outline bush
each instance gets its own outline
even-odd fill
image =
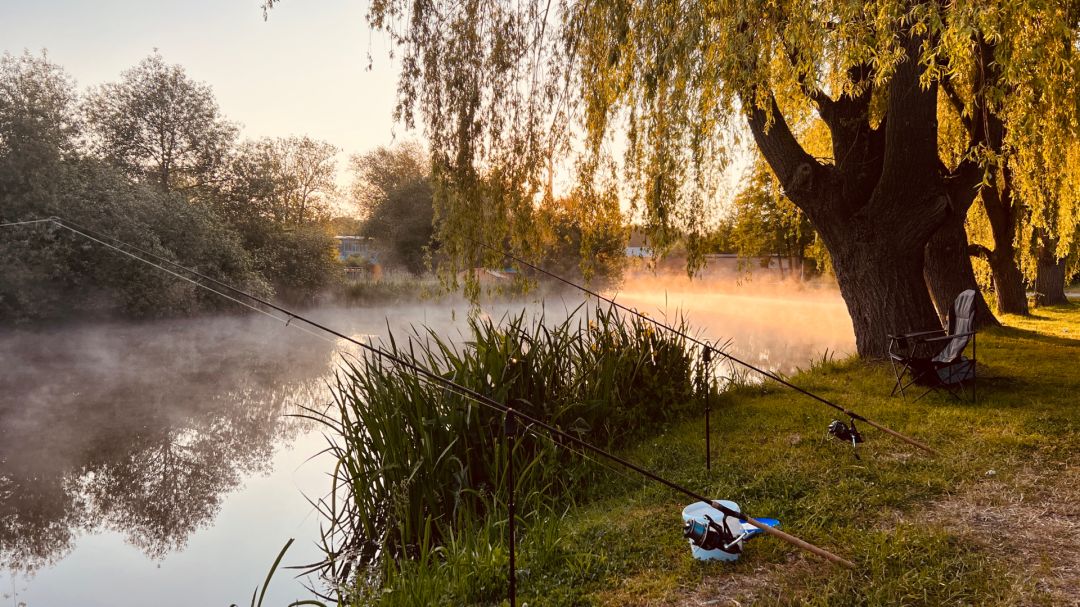
[[[336,578],[346,578],[369,590],[395,577],[400,559],[430,559],[432,550],[485,525],[505,511],[507,447],[501,414],[424,380],[408,368],[369,356],[346,362],[335,385],[336,416],[322,418],[337,432],[331,451],[339,459],[326,542],[329,569]],[[550,328],[542,320],[529,325],[523,314],[500,322],[471,318],[468,342],[457,348],[433,332],[412,334],[405,345],[392,340],[386,347],[409,364],[422,367],[593,443],[614,446],[680,415],[694,399],[693,361],[681,337],[655,332],[650,324],[635,317],[628,321],[613,311],[592,308]],[[513,450],[518,510],[525,517],[547,512],[572,500],[596,473],[574,454],[576,447],[540,433],[524,432]]]
[[[343,263],[346,268],[358,268],[368,270],[370,270],[375,264],[365,256],[353,254],[347,257]]]
[[[277,224],[268,224],[260,242],[252,250],[256,268],[273,286],[278,295],[287,301],[298,302],[306,301],[342,280],[342,267],[337,258],[335,240],[319,225],[304,225],[289,227]]]
[[[75,315],[120,313],[130,317],[157,317],[230,307],[236,305],[168,274],[66,230],[46,224],[7,230],[0,241],[0,252],[7,261],[0,269],[0,318],[12,321],[40,320]],[[74,160],[57,165],[51,190],[39,196],[28,192],[18,197],[22,207],[13,219],[40,218],[55,215],[198,270],[213,277],[265,295],[270,289],[254,270],[252,260],[232,231],[222,226],[210,210],[188,203],[183,197],[131,182],[112,168],[94,160]]]

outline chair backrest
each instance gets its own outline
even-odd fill
[[[972,332],[974,325],[975,303],[976,291],[968,289],[959,294],[950,311],[948,322],[948,335],[959,335]],[[955,361],[963,352],[971,336],[961,336],[950,340],[942,351],[934,357],[934,361],[949,363]]]

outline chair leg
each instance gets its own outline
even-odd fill
[[[890,360],[891,365],[896,381],[896,383],[890,393],[890,397],[895,396],[898,388],[903,396],[903,387],[901,378],[903,374],[902,372],[898,372],[896,363],[894,360]],[[906,371],[906,364],[905,369]]]
[[[956,388],[950,389],[948,391],[951,397],[955,400],[962,403],[965,399],[959,395],[964,395],[964,389],[962,383],[956,385]]]
[[[977,331],[972,337],[972,356],[971,361],[972,369],[972,400],[973,404],[977,404],[976,392],[977,376]]]

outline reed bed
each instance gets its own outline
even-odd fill
[[[545,435],[523,427],[509,454],[502,415],[423,379],[407,369],[372,355],[346,360],[335,377],[335,405],[328,414],[315,415],[331,428],[328,451],[337,459],[330,496],[318,504],[324,515],[325,575],[338,584],[339,601],[363,604],[438,604],[424,593],[462,582],[490,599],[505,593],[507,463],[513,458],[518,523],[525,532],[524,544],[539,542],[553,555],[559,513],[589,497],[590,480],[609,472]],[[696,352],[688,349],[684,339],[611,309],[581,307],[563,321],[552,324],[521,314],[495,320],[471,317],[464,340],[455,343],[429,330],[415,331],[404,341],[391,338],[383,347],[399,357],[596,444],[615,448],[645,433],[652,434],[690,409],[701,396]],[[456,573],[431,586],[419,582],[418,572],[448,567]],[[683,320],[675,319],[680,331],[687,332]]]

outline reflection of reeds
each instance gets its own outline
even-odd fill
[[[329,450],[337,459],[332,496],[320,505],[329,522],[324,534],[328,573],[334,580],[352,582],[371,589],[394,575],[398,563],[439,558],[441,546],[473,540],[484,525],[497,543],[505,515],[507,449],[501,415],[473,404],[456,393],[424,381],[408,370],[371,356],[347,361],[337,376],[335,388],[336,416],[320,418],[333,428]],[[418,334],[405,344],[391,339],[384,348],[411,363],[422,366],[473,390],[602,445],[617,446],[630,436],[652,430],[689,408],[695,398],[694,359],[681,338],[655,329],[649,323],[604,309],[582,309],[568,319],[552,326],[526,320],[524,313],[495,321],[470,318],[468,340],[457,347],[433,332]],[[518,512],[525,523],[584,496],[586,482],[597,471],[549,438],[525,431],[513,451]]]

